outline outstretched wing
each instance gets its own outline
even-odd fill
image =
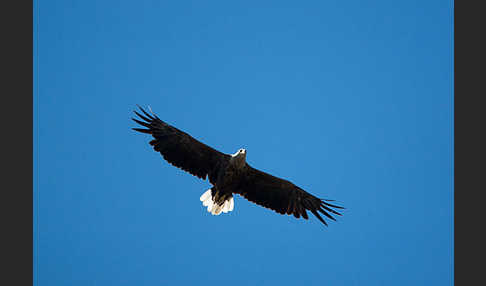
[[[301,215],[304,219],[308,219],[307,210],[314,214],[319,220],[327,226],[326,221],[320,216],[319,212],[331,219],[336,220],[331,214],[342,215],[331,208],[344,209],[342,207],[328,203],[329,200],[320,199],[310,194],[289,181],[273,176],[269,174],[253,168],[246,163],[246,172],[242,179],[236,192],[252,202],[275,211],[278,213],[291,215],[292,214],[298,219]]]
[[[152,135],[154,139],[148,143],[153,146],[155,151],[160,152],[164,159],[173,165],[199,178],[204,179],[208,176],[210,181],[213,182],[220,166],[221,162],[225,160],[229,160],[230,156],[214,149],[206,145],[195,139],[188,134],[166,123],[160,119],[154,114],[149,114],[139,106],[143,114],[134,111],[143,121],[133,118],[134,121],[147,128],[133,128],[133,130]]]

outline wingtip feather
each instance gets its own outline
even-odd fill
[[[147,122],[152,122],[152,119],[150,119],[140,114],[139,112],[135,111],[134,112],[134,113]]]
[[[133,120],[137,123],[145,127],[150,128],[151,126],[151,125],[147,123],[134,118],[131,119]]]
[[[151,131],[147,129],[137,128],[132,128],[132,130],[133,130],[144,133],[149,134],[151,134]]]
[[[137,106],[143,114],[149,118],[151,119],[147,121],[151,121],[157,118],[150,108],[149,106],[149,108],[152,113],[152,115],[148,114],[141,106],[137,104]]]
[[[310,211],[326,226],[328,226],[328,225],[325,220],[321,217],[317,211],[313,210]]]

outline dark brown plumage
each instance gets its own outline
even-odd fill
[[[154,114],[150,114],[141,108],[140,109],[143,114],[134,111],[142,120],[131,118],[136,122],[146,128],[132,128],[137,131],[152,135],[154,139],[149,142],[157,152],[161,153],[164,159],[173,165],[202,179],[208,178],[213,187],[210,191],[212,197],[208,211],[214,205],[220,207],[212,214],[220,214],[221,208],[225,212],[233,210],[223,204],[231,199],[233,194],[238,194],[259,205],[270,209],[280,214],[293,215],[297,218],[308,219],[307,210],[315,215],[322,223],[327,224],[320,214],[330,219],[336,220],[331,214],[342,215],[333,209],[342,209],[344,208],[327,202],[332,201],[319,199],[300,188],[289,181],[271,175],[253,168],[246,161],[246,150],[242,149],[232,155],[222,153],[206,145],[195,139],[188,134],[164,122]]]

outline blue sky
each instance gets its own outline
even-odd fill
[[[36,285],[413,285],[453,285],[453,1],[51,1],[34,1],[34,85],[34,276]],[[314,216],[307,221],[279,215],[236,196],[234,212],[212,217],[201,204],[198,197],[211,185],[167,164],[149,145],[150,137],[130,130],[136,125],[130,119],[137,104],[148,106],[162,119],[222,152],[231,153],[242,147],[247,149],[247,161],[254,167],[289,180],[318,197],[331,198],[347,209],[326,228]]]

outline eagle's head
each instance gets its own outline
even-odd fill
[[[240,148],[236,153],[232,154],[232,161],[234,161],[238,166],[242,168],[245,165],[246,161],[246,149]]]

